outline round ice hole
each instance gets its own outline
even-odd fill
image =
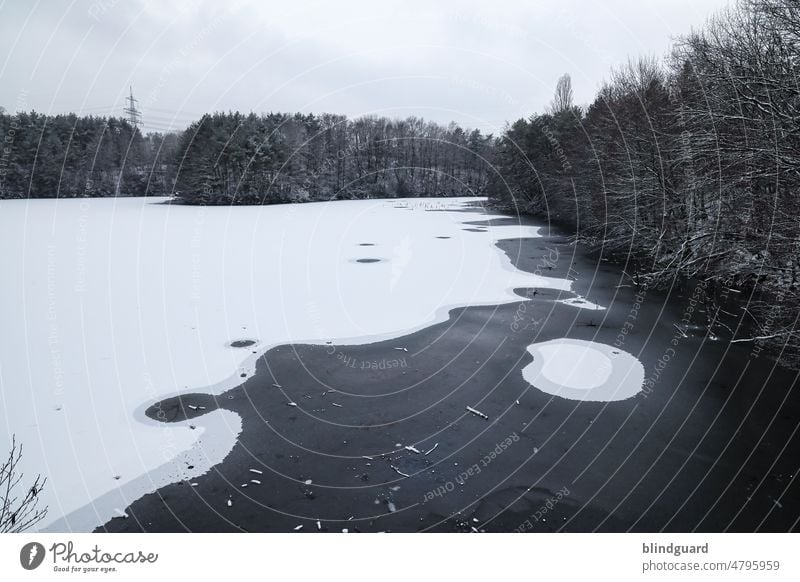
[[[244,348],[253,346],[257,343],[255,340],[247,339],[240,339],[242,340],[237,340],[230,342],[229,346],[233,348]]]

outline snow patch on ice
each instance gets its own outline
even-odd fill
[[[119,508],[125,508],[141,497],[171,483],[182,481],[188,488],[192,480],[208,472],[212,467],[224,461],[233,448],[242,429],[241,420],[238,414],[222,409],[217,409],[201,417],[169,425],[168,430],[189,430],[192,425],[198,439],[187,449],[176,453],[167,439],[163,444],[162,452],[165,463],[129,481],[122,486],[100,496],[89,503],[54,521],[40,531],[46,532],[89,531],[113,518],[120,515]],[[136,413],[137,419],[150,426],[149,431],[165,430],[164,424],[146,418],[141,410]]]
[[[605,344],[582,340],[563,338],[529,345],[528,351],[533,357],[533,361],[522,369],[523,378],[534,387],[546,393],[573,400],[586,401],[617,401],[633,397],[641,391],[645,374],[644,368],[637,358],[627,352]]]
[[[561,299],[555,301],[559,303],[584,309],[597,310],[606,310],[605,307],[591,302],[586,299],[582,296],[579,295],[573,298]]]

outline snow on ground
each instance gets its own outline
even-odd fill
[[[196,391],[220,393],[242,382],[241,374],[253,374],[256,357],[275,345],[293,342],[363,343],[396,337],[446,319],[451,307],[520,301],[513,288],[534,287],[570,290],[571,282],[519,272],[493,243],[495,239],[538,236],[537,227],[501,226],[466,232],[464,223],[482,214],[462,212],[473,199],[384,201],[370,200],[256,207],[197,207],[162,204],[163,199],[109,199],[0,201],[0,436],[0,452],[7,450],[13,432],[24,445],[24,469],[28,478],[38,471],[49,478],[42,500],[51,508],[46,524],[59,531],[91,529],[117,514],[135,499],[168,483],[202,474],[229,453],[241,428],[237,415],[220,410],[189,423],[162,425],[143,417],[145,407],[177,392]],[[256,347],[232,348],[229,342],[251,338],[259,341]]]
[[[563,338],[529,345],[528,350],[535,360],[522,369],[523,378],[530,384],[545,393],[569,399],[584,401],[615,401],[627,399],[641,392],[644,380],[644,368],[637,358],[627,352],[605,344],[583,340]]]

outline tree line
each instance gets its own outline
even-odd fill
[[[183,132],[178,148],[175,189],[177,198],[188,203],[227,204],[236,203],[253,204],[381,197],[422,197],[478,195],[485,193],[494,138],[477,130],[467,131],[455,124],[444,126],[415,117],[399,120],[368,116],[353,120],[337,115],[241,114],[237,112],[206,115]]]
[[[0,165],[0,198],[31,198],[171,195],[179,202],[195,204],[259,204],[352,198],[475,195],[485,194],[495,138],[477,130],[467,131],[455,124],[444,126],[417,118],[398,120],[368,116],[353,120],[337,115],[215,113],[206,115],[181,132],[144,134],[125,119],[69,115],[46,116],[35,112],[9,114],[0,110],[0,130],[5,139]]]
[[[512,123],[499,141],[496,160],[498,170],[488,189],[495,204],[545,216],[569,226],[584,240],[622,258],[638,283],[659,284],[675,280],[700,279],[708,282],[709,301],[720,302],[731,292],[741,298],[749,337],[736,332],[737,339],[784,349],[789,362],[800,363],[798,267],[800,240],[800,86],[797,81],[797,65],[800,60],[800,5],[794,0],[742,0],[711,18],[703,28],[677,41],[666,59],[639,59],[613,71],[588,108],[574,106],[569,76],[560,79],[553,103],[546,112]]]
[[[124,119],[88,116],[82,117],[72,114],[47,116],[36,112],[6,113],[0,109],[0,131],[4,139],[0,156],[0,198],[102,197],[119,195],[140,196],[169,194],[174,180],[174,160],[178,139],[176,134],[151,133],[144,135]]]

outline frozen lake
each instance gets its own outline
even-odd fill
[[[51,512],[42,526],[60,530],[89,530],[119,514],[135,499],[164,485],[200,475],[228,455],[242,427],[238,415],[219,409],[192,421],[164,425],[145,418],[144,409],[167,396],[194,390],[220,395],[254,373],[255,359],[273,346],[290,343],[362,344],[397,337],[447,319],[450,308],[521,301],[514,288],[555,289],[569,299],[572,281],[519,271],[494,243],[502,239],[539,236],[539,227],[516,225],[467,225],[485,217],[473,198],[338,201],[323,203],[253,207],[195,207],[164,204],[164,199],[112,199],[0,201],[0,322],[0,392],[2,408],[0,451],[7,449],[13,432],[24,447],[24,471],[29,478],[38,472],[49,478],[43,497]],[[558,395],[554,365],[545,365],[546,390]],[[537,352],[560,361],[571,356],[548,347]],[[575,296],[575,310],[603,308]],[[609,391],[611,400],[636,394],[640,385],[628,391]],[[585,386],[567,386],[562,395],[589,393]]]

